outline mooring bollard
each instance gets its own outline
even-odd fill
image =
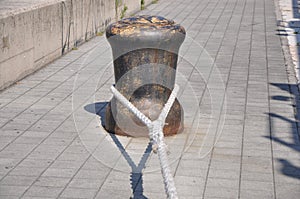
[[[185,37],[185,31],[183,27],[171,20],[156,16],[144,16],[146,15],[127,18],[112,24],[106,30],[106,36],[112,48],[114,62],[114,71],[115,75],[116,89],[141,112],[153,121],[157,119],[168,99],[174,87],[179,49]],[[148,131],[144,124],[125,107],[121,105],[113,98],[107,107],[106,114],[105,128],[110,132],[121,135],[134,136],[148,136]],[[163,130],[165,136],[176,134],[183,130],[183,110],[177,98],[171,108],[167,117]]]

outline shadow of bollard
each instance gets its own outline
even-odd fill
[[[152,146],[151,142],[149,142],[137,166],[130,156],[126,151],[126,150],[115,134],[109,133],[109,135],[112,139],[124,158],[127,162],[131,169],[130,178],[131,190],[132,188],[133,195],[130,199],[147,199],[147,197],[143,195],[143,174],[142,172],[145,167],[145,165],[150,155],[152,150]],[[95,103],[89,104],[83,107],[86,111],[94,114],[100,116],[101,120],[101,125],[104,126],[105,124],[105,120],[106,108],[109,102],[99,102]]]

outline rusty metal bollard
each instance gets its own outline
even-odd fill
[[[144,15],[127,18],[112,24],[106,30],[106,36],[112,48],[114,62],[114,68],[116,87],[119,92],[131,102],[135,107],[152,120],[156,120],[168,99],[174,87],[179,49],[185,37],[185,31],[183,27],[171,20],[168,20],[162,17]],[[141,136],[148,136],[147,128],[130,112],[113,98],[107,107],[106,111],[105,126],[106,130],[112,133],[136,137]],[[183,110],[178,100],[176,99],[166,119],[166,123],[163,129],[165,136],[171,135],[179,133],[183,130]]]

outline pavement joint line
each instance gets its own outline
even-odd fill
[[[253,45],[253,38],[254,30],[252,25],[251,27],[250,45],[249,48],[248,60],[247,67],[248,65],[247,78],[247,82],[245,90],[245,100],[243,124],[242,137],[241,149],[240,166],[239,184],[238,187],[238,198],[242,197],[241,196],[241,190],[242,178],[243,158],[244,142],[245,128],[245,124],[247,112],[248,93],[248,89],[249,85],[248,86],[249,78],[251,63],[251,57]],[[252,19],[252,24],[254,23],[255,15],[256,1],[258,0],[255,0],[253,4]]]
[[[273,185],[273,189],[274,199],[276,199],[276,190],[275,173],[274,157],[273,150],[273,144],[271,120],[270,114],[268,117],[269,121],[269,134],[271,139],[269,139],[270,141],[271,152],[272,164],[272,175],[273,181],[272,179]],[[266,52],[265,50],[266,56],[266,62],[267,70],[266,68],[267,76],[267,81],[268,99],[268,112],[271,113],[270,104],[270,90],[269,69],[268,50],[267,45],[268,47],[268,41],[266,33],[265,36],[265,40]],[[264,15],[266,19],[266,17],[265,4],[265,0],[264,1]],[[265,31],[267,30],[266,25],[266,20],[264,25]],[[276,13],[276,10],[275,11]]]

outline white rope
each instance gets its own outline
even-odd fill
[[[149,136],[153,146],[152,148],[157,147],[158,158],[160,162],[161,170],[164,182],[166,194],[168,199],[178,199],[177,193],[174,181],[169,164],[167,156],[167,147],[164,141],[163,126],[164,128],[166,118],[176,98],[177,93],[179,89],[178,85],[176,83],[175,86],[169,97],[168,101],[164,106],[157,120],[152,121],[135,107],[132,103],[128,100],[113,86],[111,87],[111,91],[118,101],[119,101],[127,108],[147,126],[149,132]]]

